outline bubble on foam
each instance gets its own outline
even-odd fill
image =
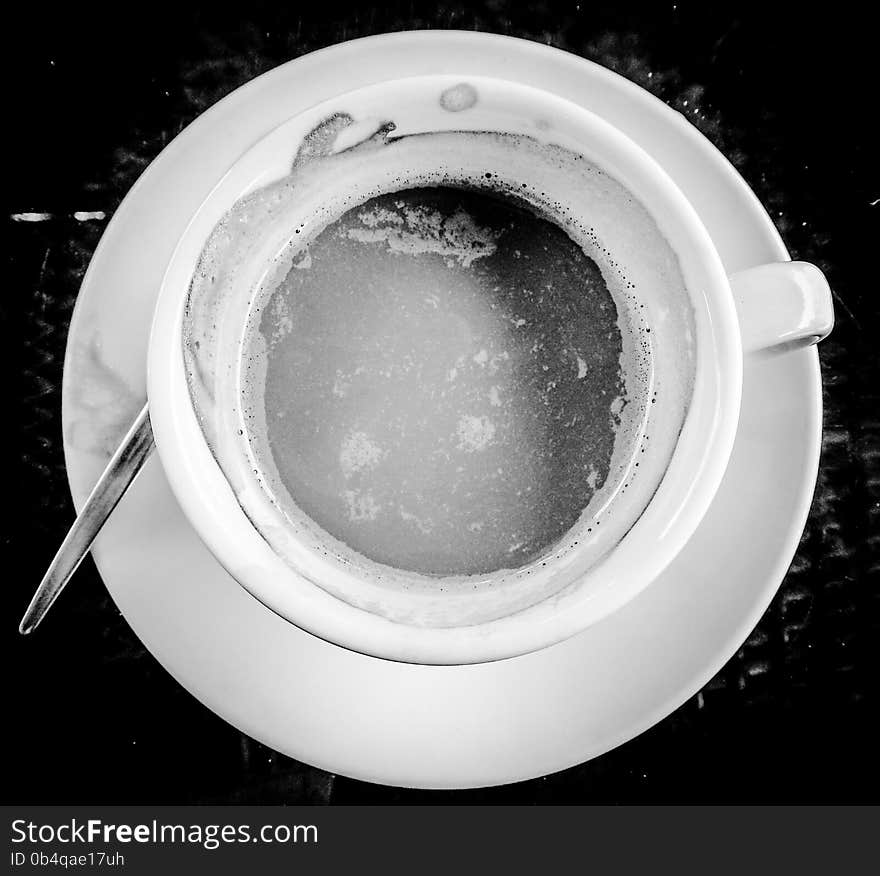
[[[352,431],[343,441],[339,455],[339,463],[344,477],[349,478],[356,473],[368,469],[374,468],[387,452],[376,443],[363,431]]]
[[[307,250],[306,250],[299,259],[293,263],[293,268],[299,270],[307,270],[311,268],[312,264],[311,253]]]
[[[459,420],[457,428],[458,448],[470,452],[482,451],[491,443],[494,438],[496,430],[495,424],[486,416],[463,415]]]
[[[439,102],[441,107],[446,111],[455,113],[470,109],[476,105],[478,100],[478,94],[476,89],[471,84],[463,82],[446,89],[441,93]]]
[[[603,557],[635,521],[657,486],[682,424],[692,381],[693,347],[675,347],[681,337],[692,337],[690,309],[676,258],[647,212],[619,183],[575,153],[522,136],[479,132],[450,132],[387,138],[388,130],[340,154],[333,154],[334,138],[352,122],[339,113],[318,127],[300,148],[292,175],[241,201],[222,219],[204,250],[186,305],[184,348],[191,393],[207,440],[245,509],[283,557],[304,539],[318,552],[355,571],[366,597],[347,583],[321,582],[343,599],[402,621],[431,624],[437,619],[379,606],[382,589],[448,594],[504,592],[503,606],[462,610],[474,623],[529,606],[558,590]],[[434,578],[399,573],[349,550],[279,497],[277,473],[255,461],[272,457],[258,446],[265,427],[252,391],[265,380],[265,351],[253,326],[266,292],[284,277],[312,239],[336,217],[380,194],[430,185],[470,186],[516,199],[556,221],[598,263],[617,307],[623,348],[619,364],[625,388],[611,470],[602,484],[595,475],[596,493],[578,525],[538,562],[492,575]],[[346,497],[350,513],[363,520],[375,519],[383,510],[372,495],[353,488]],[[250,355],[239,363],[236,344],[240,342],[242,321],[249,321]],[[655,323],[659,303],[669,295],[676,301],[667,324]],[[387,229],[391,224],[376,215],[374,229],[364,222],[364,230]],[[664,417],[655,413],[658,389],[664,391]],[[254,272],[253,265],[274,265],[268,272]],[[541,577],[547,564],[561,573]],[[450,616],[440,625],[462,622]],[[241,385],[243,394],[228,392]]]
[[[436,211],[420,208],[404,210],[403,215],[384,209],[363,211],[358,215],[363,228],[350,228],[345,232],[349,238],[365,244],[383,242],[391,252],[409,255],[432,253],[457,261],[464,267],[468,267],[476,260],[493,254],[496,249],[497,233],[491,229],[481,227],[463,210],[446,220]]]
[[[346,490],[343,495],[347,504],[349,517],[351,521],[375,520],[382,509],[375,499],[369,492],[358,490]]]
[[[430,534],[433,530],[433,525],[429,522],[410,512],[401,506],[398,510],[401,519],[412,524],[423,534]]]
[[[313,129],[303,140],[295,156],[292,167],[295,170],[304,166],[315,159],[327,156],[331,154],[335,143],[342,132],[354,125],[355,121],[351,114],[339,112],[329,116]]]

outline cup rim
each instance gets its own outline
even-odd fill
[[[651,557],[640,556],[638,574],[613,559],[618,547],[589,574],[602,573],[608,583],[587,599],[552,597],[518,614],[471,627],[440,628],[408,627],[349,605],[297,573],[279,558],[250,524],[207,445],[193,409],[186,383],[180,334],[185,290],[174,276],[183,261],[193,266],[205,241],[192,245],[193,229],[200,207],[180,238],[162,282],[148,351],[148,393],[157,447],[172,489],[203,541],[246,590],[282,617],[325,639],[374,656],[419,663],[472,663],[500,659],[536,650],[571,636],[623,606],[655,579],[690,537],[711,502],[726,468],[736,430],[742,383],[742,353],[735,310],[726,275],[710,237],[687,199],[651,157],[616,128],[582,107],[577,108],[600,138],[615,145],[635,166],[649,170],[664,200],[689,230],[688,240],[714,284],[714,293],[706,293],[717,361],[712,386],[702,389],[716,396],[714,411],[698,441],[683,449],[687,424],[673,455],[673,464],[688,448],[698,456],[681,502],[650,546]],[[647,523],[659,524],[646,514],[654,503],[653,499],[636,525],[646,532]],[[353,42],[363,43],[408,36],[396,34]],[[463,35],[449,30],[442,37],[455,40]],[[507,39],[489,34],[492,44]],[[476,35],[463,34],[469,42]]]

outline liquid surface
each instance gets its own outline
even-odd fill
[[[478,624],[526,609],[576,583],[622,539],[643,513],[666,471],[686,414],[694,366],[692,311],[678,261],[654,219],[627,188],[574,150],[514,133],[445,131],[391,137],[391,124],[359,123],[345,113],[332,113],[303,138],[290,171],[239,198],[213,228],[195,268],[184,314],[183,350],[191,398],[205,438],[246,517],[294,573],[349,604],[399,623],[441,628]]]
[[[264,407],[268,444],[281,482],[297,505],[330,534],[373,561],[430,575],[471,575],[518,567],[542,555],[571,528],[607,478],[625,400],[618,311],[595,262],[559,226],[513,200],[464,188],[426,187],[384,194],[343,214],[306,246],[263,306],[259,326],[266,357]]]

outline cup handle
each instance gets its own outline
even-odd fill
[[[761,265],[732,274],[729,279],[738,312],[744,353],[763,351],[781,351],[800,348],[814,344],[826,337],[833,328],[834,319],[831,290],[823,273],[811,263],[791,261]]]

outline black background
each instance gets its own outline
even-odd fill
[[[190,7],[179,4],[18,3],[6,23],[4,98],[12,104],[7,131],[5,280],[0,306],[4,363],[6,470],[2,619],[5,683],[3,799],[9,803],[114,802],[781,802],[878,800],[878,667],[880,663],[880,299],[876,267],[880,246],[880,150],[873,123],[878,111],[876,22],[865,17],[869,4],[799,4],[516,2],[291,3]],[[701,694],[641,737],[583,766],[521,785],[467,792],[424,792],[378,787],[331,775],[292,761],[239,734],[185,693],[139,644],[109,599],[89,560],[36,636],[17,637],[17,621],[73,515],[64,475],[60,419],[61,366],[68,320],[81,278],[106,221],[75,222],[73,211],[113,211],[145,166],[195,116],[250,77],[308,51],[359,35],[425,27],[489,30],[549,43],[601,62],[681,109],[731,159],[770,211],[794,257],[813,261],[825,270],[835,291],[838,325],[821,349],[826,403],[823,461],[812,513],[796,559],[776,599],[747,643]],[[49,212],[56,218],[40,223],[15,222],[14,213]]]

